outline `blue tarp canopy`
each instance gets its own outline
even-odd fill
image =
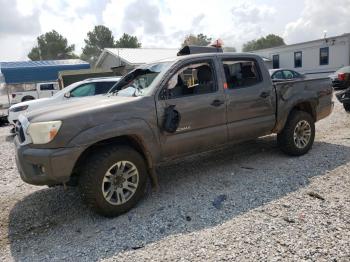
[[[28,83],[39,82],[56,81],[58,78],[58,71],[81,69],[90,69],[90,64],[81,60],[77,59],[69,59],[67,60],[56,60],[34,61],[8,62],[0,62],[0,70],[4,77],[5,83],[9,84]]]

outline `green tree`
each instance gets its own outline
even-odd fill
[[[29,53],[27,57],[34,61],[37,60],[63,59],[77,58],[77,56],[73,53],[75,49],[75,45],[68,45],[68,40],[54,30],[41,35],[37,38],[37,44]]]
[[[183,47],[187,45],[208,46],[211,42],[212,38],[210,38],[203,34],[201,34],[195,35],[191,34],[187,36],[186,36],[182,44],[182,48]]]
[[[270,34],[265,37],[262,37],[258,39],[250,41],[244,44],[243,45],[243,49],[242,47],[243,52],[247,52],[256,50],[268,48],[285,45],[284,39],[280,37],[280,36],[272,34]]]
[[[140,48],[142,45],[138,40],[136,36],[133,36],[125,33],[116,41],[115,46],[115,47],[120,48]]]
[[[104,48],[111,48],[115,47],[114,38],[112,34],[112,32],[108,27],[101,25],[99,25],[94,27],[93,31],[88,32],[87,34],[87,38],[84,40],[85,44],[84,48],[82,50],[81,59],[82,59],[89,62],[93,65],[95,63],[102,52]]]

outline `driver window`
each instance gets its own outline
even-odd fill
[[[42,91],[49,90],[55,90],[54,85],[55,84],[41,84],[40,87],[41,92]]]
[[[217,90],[214,74],[214,69],[211,63],[207,62],[197,63],[188,65],[180,69],[177,73],[172,76],[167,85],[168,93],[168,98],[177,98],[187,96],[203,94],[214,92]]]
[[[78,97],[91,96],[95,95],[95,83],[90,83],[79,86],[72,91],[71,92],[71,96],[74,97]]]
[[[285,70],[283,72],[285,80],[286,79],[293,79],[293,73],[291,71]]]

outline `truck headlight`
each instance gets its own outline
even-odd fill
[[[27,130],[27,134],[31,137],[33,144],[44,144],[48,143],[54,139],[58,132],[62,124],[62,121],[50,121],[48,122],[44,122],[30,123]]]
[[[28,107],[28,105],[22,105],[24,106],[11,107],[9,111],[12,112],[18,112],[26,110]]]

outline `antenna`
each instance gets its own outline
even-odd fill
[[[327,30],[325,30],[323,31],[324,37],[325,40],[327,37]]]

